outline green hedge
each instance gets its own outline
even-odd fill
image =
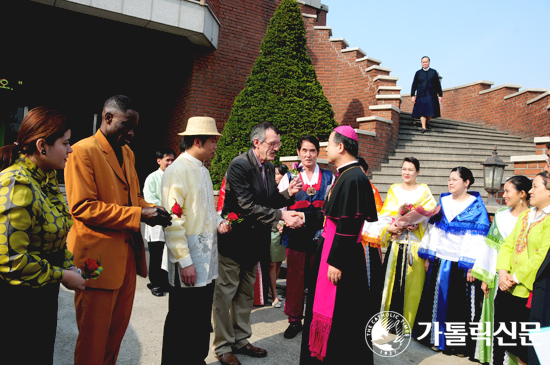
[[[236,98],[232,111],[219,140],[216,156],[212,162],[210,171],[215,188],[219,188],[227,167],[234,157],[250,148],[249,138],[252,127],[260,122],[268,121],[274,124],[281,132],[282,145],[277,156],[295,155],[297,140],[305,134],[316,135],[321,141],[327,140],[332,129],[337,126],[332,108],[324,94],[306,49],[305,29],[300,7],[295,0],[282,0],[270,22],[260,48],[260,54],[253,67],[245,87]]]

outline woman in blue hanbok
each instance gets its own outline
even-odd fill
[[[490,224],[486,209],[478,192],[468,192],[468,188],[475,182],[471,171],[463,166],[452,169],[448,182],[449,193],[443,193],[440,198],[441,212],[430,219],[427,230],[421,242],[418,255],[426,260],[427,275],[417,317],[417,324],[431,322],[431,333],[426,337],[422,331],[427,325],[415,325],[415,336],[419,339],[429,340],[435,351],[443,350],[458,356],[474,356],[475,342],[470,335],[470,322],[475,322],[480,315],[483,294],[480,287],[480,282],[475,280],[471,274],[471,270],[475,263],[476,251],[485,244],[485,240]]]

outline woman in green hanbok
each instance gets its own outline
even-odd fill
[[[480,322],[481,328],[480,333],[484,333],[488,341],[480,339],[476,347],[476,359],[483,363],[492,363],[493,348],[492,344],[493,338],[494,312],[494,301],[498,288],[498,276],[496,273],[496,266],[497,256],[501,246],[504,242],[506,238],[512,231],[520,214],[529,209],[528,204],[529,194],[532,184],[529,178],[520,175],[511,177],[507,180],[504,186],[504,196],[506,206],[499,209],[495,214],[493,221],[486,239],[486,245],[480,250],[474,266],[471,273],[475,278],[483,282],[481,287],[485,295]],[[509,364],[518,364],[512,354]]]

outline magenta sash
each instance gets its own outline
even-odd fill
[[[327,276],[329,266],[327,262],[328,258],[336,232],[336,221],[327,217],[322,235],[324,241],[316,287],[313,309],[313,315],[310,330],[309,347],[312,356],[322,360],[326,355],[328,340],[332,323],[337,287],[331,283]]]

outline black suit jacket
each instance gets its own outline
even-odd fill
[[[540,322],[540,328],[550,326],[550,250],[538,271],[533,286],[533,292],[530,317],[530,322]],[[536,356],[533,346],[529,346],[529,353],[528,364],[541,364]]]
[[[270,239],[272,227],[276,227],[281,217],[280,208],[294,204],[294,198],[289,197],[288,191],[279,193],[275,179],[275,169],[272,163],[266,162],[267,192],[264,185],[261,171],[252,148],[249,151],[238,156],[231,162],[226,173],[225,182],[225,199],[222,214],[235,213],[240,214],[243,219],[241,223],[233,223],[231,233],[218,236],[218,249],[221,254],[234,260],[244,266],[254,266],[264,255],[269,254]]]

